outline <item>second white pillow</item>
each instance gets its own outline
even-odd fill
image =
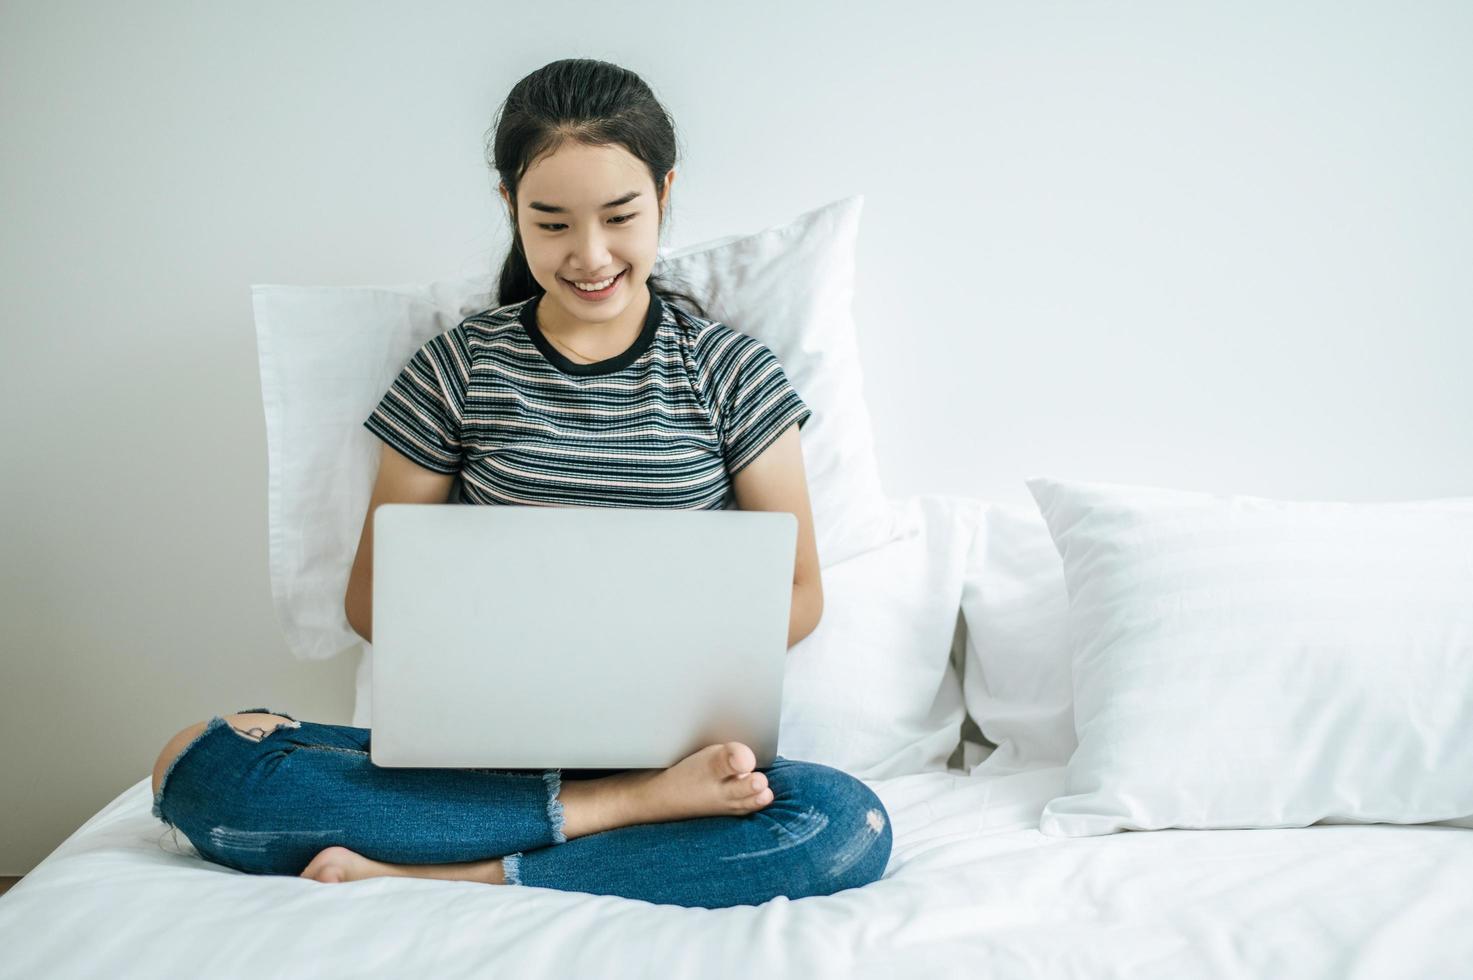
[[[943,770],[960,740],[964,710],[959,680],[950,660],[968,551],[977,525],[979,502],[957,495],[921,494],[893,502],[902,537],[824,569],[824,615],[815,631],[787,652],[779,751],[784,757],[827,764],[865,779]]]
[[[982,507],[979,526],[970,551],[961,605],[967,634],[963,677],[965,706],[986,739],[997,747],[974,771],[972,775],[1004,775],[1032,768],[1064,766],[1076,748],[1070,656],[1066,632],[1068,601],[1060,558],[1036,505],[987,501]]]

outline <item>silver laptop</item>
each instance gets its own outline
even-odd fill
[[[786,512],[394,503],[379,506],[374,515],[372,763],[389,767],[554,768],[662,768],[709,744],[736,739],[752,747],[760,768],[776,757],[798,520]]]

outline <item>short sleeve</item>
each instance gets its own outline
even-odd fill
[[[458,473],[461,467],[462,455],[461,431],[470,370],[469,353],[462,334],[458,328],[438,335],[419,348],[393,381],[389,389],[363,425],[389,445],[420,465],[439,473]]]
[[[801,427],[813,414],[789,381],[778,359],[767,346],[748,336],[733,354],[733,362],[720,395],[722,407],[721,437],[728,474],[734,475],[755,459],[790,426],[795,423]]]

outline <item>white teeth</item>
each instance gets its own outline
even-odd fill
[[[597,283],[586,285],[574,282],[575,287],[585,291],[596,291],[600,289],[605,288],[614,282],[618,277],[617,273],[615,276]]]

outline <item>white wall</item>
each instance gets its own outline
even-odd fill
[[[686,152],[675,187],[670,247],[770,225],[845,194],[866,194],[857,313],[883,475],[893,496],[940,490],[1027,501],[1022,479],[1037,474],[1285,496],[1357,499],[1473,494],[1473,395],[1469,392],[1473,173],[1473,8],[1461,4],[1224,3],[590,4],[296,4],[26,2],[0,6],[3,232],[4,589],[0,591],[0,785],[6,786],[0,874],[22,874],[114,795],[145,776],[169,735],[208,715],[264,705],[325,723],[350,721],[353,663],[301,664],[288,658],[272,614],[266,564],[265,449],[249,283],[355,284],[424,281],[498,267],[509,237],[480,152],[497,104],[517,78],[557,57],[603,57],[639,71],[673,111]]]

